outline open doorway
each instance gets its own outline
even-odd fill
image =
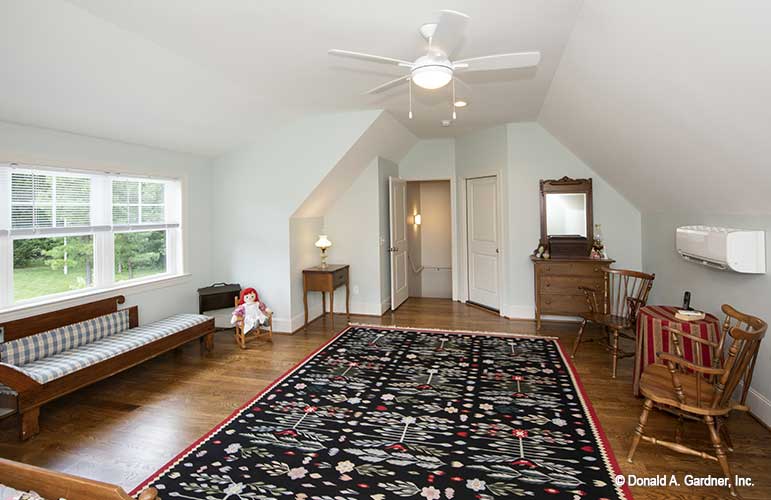
[[[406,181],[405,197],[407,229],[407,268],[409,297],[452,298],[453,294],[452,265],[452,218],[451,185],[450,180],[432,180],[428,181]]]

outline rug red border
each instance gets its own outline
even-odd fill
[[[594,424],[598,434],[607,454],[614,473],[617,475],[624,475],[619,463],[605,433],[594,408],[570,356],[566,354],[566,352],[560,340],[557,338],[556,343],[563,359],[566,363],[580,392]],[[628,500],[634,500],[630,488],[626,482],[621,488]]]
[[[256,401],[263,395],[282,381],[350,329],[357,327],[371,327],[377,329],[388,329],[395,328],[432,333],[442,333],[468,335],[509,335],[513,338],[537,338],[554,341],[578,388],[607,455],[614,474],[623,474],[617,459],[576,369],[570,357],[566,355],[566,352],[559,338],[553,337],[503,332],[488,332],[480,331],[476,332],[444,330],[407,326],[388,325],[348,325],[276,379],[206,433],[191,444],[162,466],[132,490],[128,495],[133,497],[165,471],[215,433],[223,426]],[[624,484],[621,489],[628,500],[634,500],[627,484]]]
[[[179,460],[188,454],[200,444],[209,438],[223,426],[234,418],[244,410],[255,402],[264,394],[270,390],[307,362],[313,357],[332,343],[353,326],[348,324],[347,326],[321,345],[259,392],[244,404],[235,410],[228,416],[202,436],[176,455],[133,489],[128,495],[132,497],[138,494],[144,488]]]

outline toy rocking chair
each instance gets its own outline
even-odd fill
[[[267,312],[267,322],[263,325],[259,325],[250,331],[248,332],[244,332],[243,324],[243,320],[239,320],[235,325],[235,338],[236,342],[240,347],[242,349],[246,349],[247,336],[258,338],[265,336],[267,337],[267,341],[272,342],[273,329],[272,324],[272,312]],[[235,306],[238,307],[239,298],[235,297]]]

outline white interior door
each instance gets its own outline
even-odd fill
[[[406,205],[406,181],[390,176],[389,181],[390,207],[390,244],[391,292],[391,309],[395,310],[409,297],[408,278],[407,236]]]
[[[467,208],[468,280],[468,301],[497,310],[500,310],[499,256],[498,195],[497,176],[467,179]]]

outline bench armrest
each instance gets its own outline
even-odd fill
[[[42,385],[17,368],[16,366],[0,362],[0,383],[10,387],[17,392],[24,392],[38,388]]]

